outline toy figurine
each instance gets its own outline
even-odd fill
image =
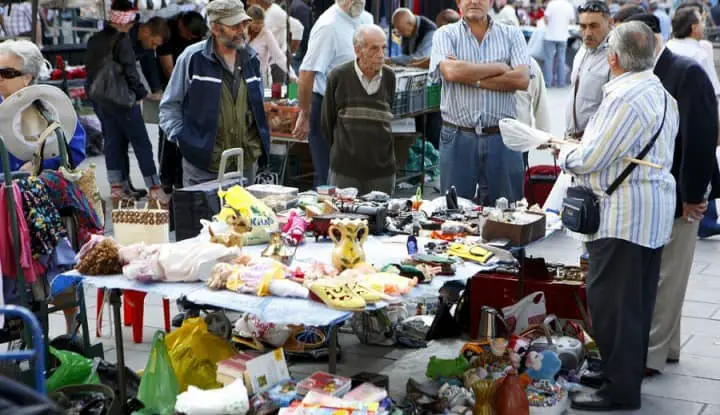
[[[554,351],[546,350],[541,353],[531,351],[528,356],[526,361],[528,370],[527,373],[533,381],[544,380],[553,381],[556,375],[560,370],[561,366],[561,362],[557,354]]]
[[[294,209],[289,215],[287,223],[283,226],[282,230],[286,237],[293,241],[294,245],[298,246],[302,244],[304,240],[305,233],[309,225],[309,221],[303,217],[298,214]]]
[[[426,376],[433,379],[446,378],[461,378],[465,372],[469,367],[469,363],[462,355],[455,359],[440,359],[434,356],[430,357],[426,371]]]
[[[297,246],[292,247],[287,244],[282,233],[278,231],[270,232],[270,241],[267,247],[261,252],[261,256],[271,258],[287,266],[289,266],[293,259]]]

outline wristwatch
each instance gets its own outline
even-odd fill
[[[481,82],[479,79],[477,82],[476,80],[475,87],[479,89],[480,87],[481,89]]]

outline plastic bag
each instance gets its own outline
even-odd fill
[[[209,332],[205,321],[201,318],[192,318],[183,322],[180,328],[167,335],[166,343],[170,357],[180,387],[179,392],[185,392],[190,384],[204,390],[221,388],[223,384],[217,383],[217,363],[236,354],[232,346],[225,340]]]
[[[530,326],[540,324],[542,324],[547,314],[546,309],[545,297],[543,292],[537,291],[525,297],[515,304],[502,309],[502,313],[510,331],[516,335],[521,333]]]
[[[523,152],[532,150],[543,144],[547,144],[552,138],[551,134],[529,126],[517,120],[508,118],[504,118],[499,121],[499,126],[504,145],[511,150],[519,152]]]
[[[46,384],[48,392],[52,392],[64,386],[72,385],[95,384],[100,383],[92,360],[74,352],[62,350],[58,350],[52,347],[49,347],[50,354],[56,358],[60,363],[52,375],[47,379]]]
[[[228,219],[239,214],[248,221],[252,229],[244,234],[244,245],[255,245],[265,243],[269,241],[269,233],[278,230],[278,221],[274,211],[257,199],[242,187],[236,185],[225,191],[219,189],[218,194],[223,203],[223,207],[217,216],[219,220],[227,222]]]
[[[142,414],[174,414],[174,409],[177,396],[179,392],[178,379],[173,369],[166,345],[164,332],[158,330],[154,335],[152,348],[139,386],[138,399],[145,405],[144,409],[139,412]]]
[[[191,386],[188,391],[184,392],[178,396],[176,408],[177,412],[190,415],[246,414],[249,410],[249,400],[247,390],[242,379],[239,379],[221,389],[209,390],[205,391]]]
[[[563,171],[558,177],[542,208],[545,211],[550,211],[559,214],[562,210],[562,203],[564,198],[566,197],[568,188],[572,186],[573,182],[573,176]]]

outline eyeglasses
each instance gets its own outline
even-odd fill
[[[0,68],[0,78],[5,79],[12,79],[17,78],[24,75],[24,73],[18,70],[13,68],[3,67],[4,68]]]
[[[610,11],[608,7],[605,3],[597,1],[590,1],[578,7],[578,12],[581,13],[588,13],[586,12],[595,13],[599,12],[610,15]]]

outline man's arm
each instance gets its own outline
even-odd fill
[[[430,57],[429,72],[432,73],[439,71],[445,81],[450,82],[462,83],[475,86],[478,81],[490,77],[499,75],[509,70],[509,66],[503,63],[481,64],[476,64],[456,59],[457,53],[454,45],[453,34],[443,28],[436,31],[433,37],[431,56]]]
[[[429,64],[429,57],[432,51],[434,30],[427,33],[420,42],[415,51],[409,55],[401,55],[390,58],[390,61],[395,64],[406,66],[413,66],[412,63],[428,59],[428,66]]]
[[[337,111],[335,101],[335,93],[337,82],[337,75],[336,71],[332,71],[328,77],[327,86],[323,100],[321,122],[325,140],[328,141],[330,147],[332,147],[334,139],[333,135],[336,123]]]
[[[563,170],[578,174],[589,174],[606,168],[629,154],[630,150],[634,143],[634,139],[640,135],[645,127],[641,122],[639,114],[621,99],[615,99],[608,103],[601,105],[596,114],[593,122],[586,131],[582,141],[577,147],[564,149],[560,153],[559,164]]]
[[[170,141],[176,142],[179,134],[181,133],[183,126],[183,105],[185,98],[186,92],[190,84],[189,75],[187,71],[190,58],[189,54],[183,53],[179,57],[173,70],[164,94],[160,103],[159,112],[160,126],[167,136]]]
[[[138,66],[136,62],[136,57],[129,37],[122,34],[117,44],[117,57],[118,61],[123,67],[125,79],[128,83],[130,88],[135,94],[138,101],[144,99],[148,92],[142,83],[138,70]]]
[[[158,60],[163,72],[168,80],[171,76],[174,68],[173,55],[162,55],[158,56]]]
[[[312,29],[308,45],[308,49],[301,65],[298,83],[298,96],[300,111],[293,134],[298,139],[304,139],[308,136],[311,107],[313,89],[316,73],[321,72],[325,72],[330,65],[332,56],[334,55],[334,39],[332,35],[332,29],[326,26],[316,26]]]
[[[551,131],[551,120],[549,103],[543,75],[537,62],[533,62],[532,66],[534,78],[530,81],[531,85],[532,107],[535,123],[535,128],[548,132]]]
[[[680,166],[680,178],[679,185],[682,202],[694,204],[702,203],[706,198],[707,187],[711,180],[716,165],[715,150],[717,144],[718,128],[718,122],[716,100],[710,79],[699,65],[692,64],[682,78],[683,84],[679,89],[678,107],[683,113],[680,119],[680,130],[682,138],[682,158]]]
[[[512,92],[520,90],[526,90],[529,85],[529,66],[523,65],[499,75],[480,80],[479,87],[485,89],[503,92]]]

